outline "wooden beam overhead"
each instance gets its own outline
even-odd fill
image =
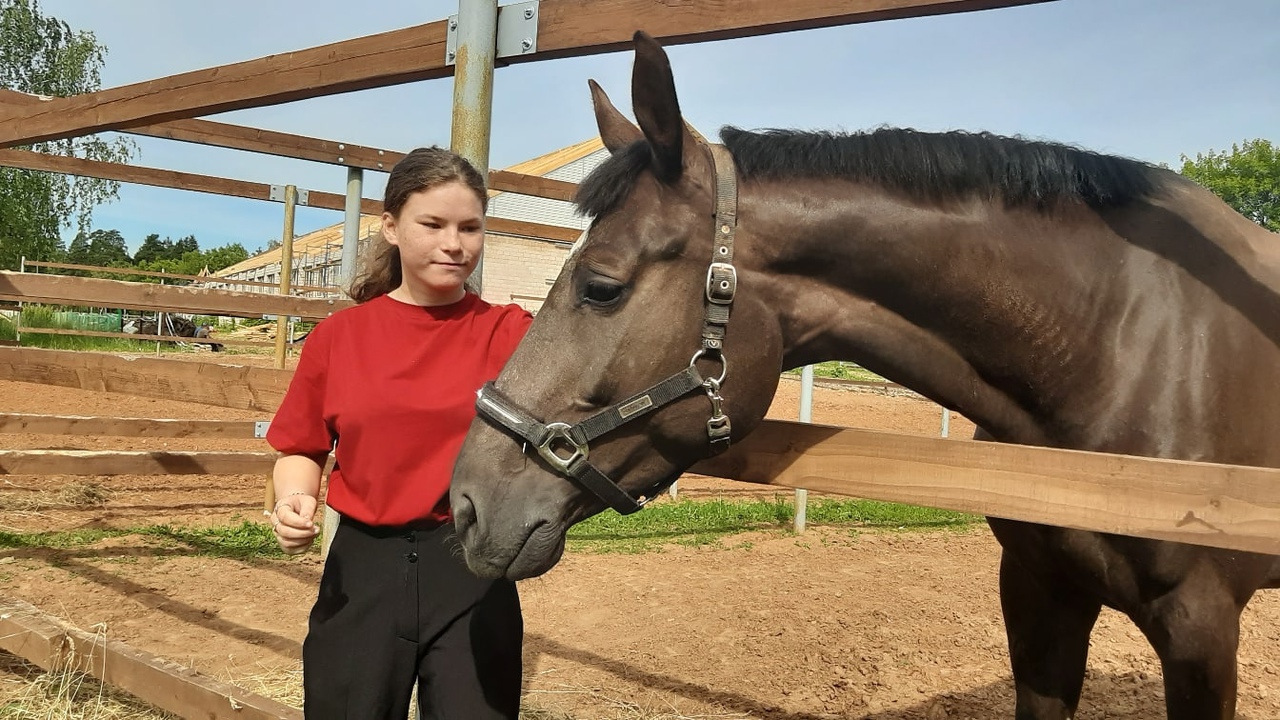
[[[266,315],[289,315],[311,320],[322,319],[341,309],[354,305],[353,301],[346,299],[285,296],[260,293],[68,276],[0,271],[0,299],[37,303],[145,310],[158,310],[252,318],[260,318]]]
[[[31,170],[48,171],[170,188],[262,200],[271,200],[270,185],[195,174],[58,156],[22,150],[0,149],[0,166],[17,167]],[[574,242],[582,232],[577,229],[495,218],[487,218],[486,228],[493,233],[541,238],[567,242]],[[342,211],[345,206],[345,197],[340,194],[309,190],[307,206]],[[536,177],[540,184],[525,179],[534,177],[509,173],[502,177],[507,186],[544,187],[563,194],[554,181]],[[366,198],[361,200],[361,213],[368,215],[381,215],[383,208],[382,201]]]
[[[51,350],[19,347],[0,347],[0,380],[13,381],[109,392],[241,409],[274,412],[282,400],[292,376],[292,371],[242,366],[187,362],[179,360],[139,357],[126,357],[102,353]]]
[[[10,147],[110,130],[126,130],[140,126],[377,87],[450,76],[454,69],[445,62],[447,23],[443,20],[322,46],[172,76],[23,107],[10,104],[0,108],[0,147]],[[873,21],[1032,4],[1046,0],[757,0],[741,0],[730,5],[722,2],[655,3],[651,0],[541,0],[537,52],[505,58],[505,64],[584,55],[626,49],[636,28],[645,30],[667,44],[690,43]]]
[[[271,185],[225,178],[40,153],[24,150],[0,150],[0,166],[60,173],[168,188],[268,201],[283,202],[283,198],[275,201],[271,196]],[[342,211],[345,207],[345,195],[309,190],[307,206]],[[361,212],[367,214],[381,214],[383,202],[366,198],[361,201]]]
[[[572,202],[578,189],[578,184],[543,177],[493,169],[489,174],[488,188],[492,191],[510,192]]]
[[[761,427],[719,457],[696,464],[691,472],[745,481],[952,510],[1065,527],[1280,555],[1280,469],[1224,465],[973,441],[920,437],[800,423],[766,420]]]
[[[190,119],[135,127],[123,132],[133,134],[261,153],[370,170],[389,172],[392,166],[403,157],[403,153],[348,143],[204,120]],[[29,108],[54,99],[0,88],[0,103]]]

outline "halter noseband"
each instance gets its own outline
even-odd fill
[[[725,332],[737,286],[737,275],[733,260],[737,205],[737,181],[732,157],[724,146],[709,145],[714,163],[716,193],[713,257],[707,272],[701,347],[693,356],[688,367],[636,394],[573,425],[561,422],[542,423],[520,408],[488,382],[477,393],[476,410],[481,417],[535,448],[541,457],[559,473],[573,480],[621,514],[630,514],[640,509],[670,482],[661,482],[645,494],[633,497],[588,461],[591,441],[629,422],[656,410],[701,388],[711,402],[712,412],[707,424],[708,441],[713,455],[725,450],[731,442],[731,422],[723,412],[720,391],[728,372],[728,362],[722,351]],[[715,360],[722,366],[719,378],[702,378],[695,363],[704,358]]]

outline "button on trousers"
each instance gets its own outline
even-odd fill
[[[515,584],[505,580],[484,580],[473,576],[466,567],[451,524],[425,529],[368,526],[343,518],[331,544],[303,648],[304,676],[304,714],[307,720],[406,720],[415,680],[423,719],[431,720],[517,720],[521,688],[523,623]]]

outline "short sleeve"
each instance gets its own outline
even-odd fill
[[[314,456],[325,455],[332,450],[336,439],[325,417],[325,399],[332,341],[331,322],[327,320],[318,324],[306,339],[296,370],[282,402],[270,424],[267,434],[267,442],[280,453]]]
[[[526,310],[518,305],[512,304],[504,307],[499,322],[495,328],[493,340],[491,347],[492,359],[497,361],[498,368],[504,365],[525,335],[533,320],[533,316]]]

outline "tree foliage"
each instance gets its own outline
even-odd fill
[[[1198,153],[1194,160],[1183,154],[1181,174],[1209,189],[1244,216],[1274,232],[1280,232],[1280,149],[1266,139],[1253,139],[1232,146],[1231,151]]]
[[[92,32],[72,30],[66,23],[43,14],[37,0],[0,0],[0,88],[44,96],[66,96],[99,90],[101,69],[107,49],[98,43]],[[89,231],[94,206],[117,198],[119,182],[0,167],[0,268],[16,268],[20,257],[43,260],[60,260],[64,254],[60,233],[63,227],[77,226],[81,233]],[[132,157],[137,145],[125,138],[106,139],[92,136],[44,142],[25,148],[46,153],[126,164]]]

